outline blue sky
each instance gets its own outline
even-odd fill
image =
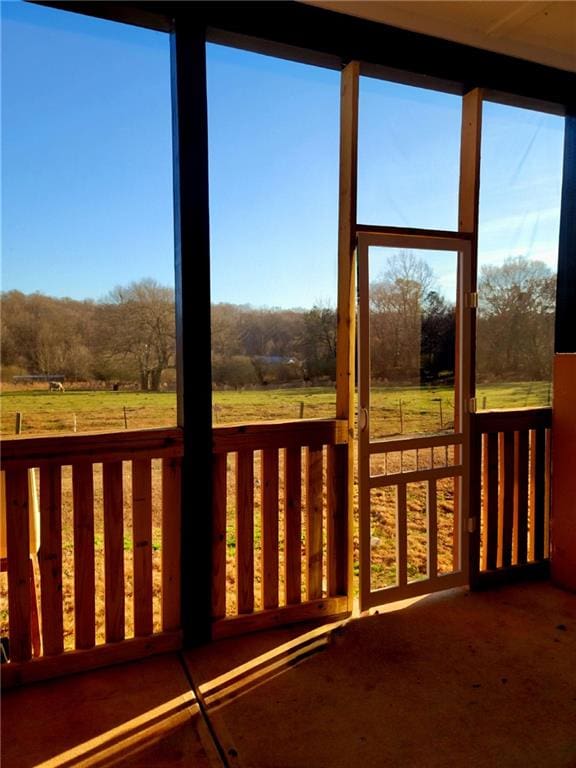
[[[147,276],[173,285],[172,180],[169,45],[166,35],[16,2],[2,2],[2,288],[98,300],[113,288]],[[339,73],[210,45],[208,51],[212,282],[212,300],[285,307],[335,302],[337,228]],[[363,223],[453,229],[457,223],[460,97],[361,78],[360,103],[358,220]],[[484,117],[480,249],[480,263],[500,263],[509,255],[527,255],[555,266],[563,133],[562,118],[486,103]],[[437,268],[440,286],[453,282],[446,264]]]

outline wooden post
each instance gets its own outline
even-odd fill
[[[303,401],[301,401],[300,404],[299,414],[299,418],[302,419],[304,418],[304,405],[305,405]]]
[[[23,421],[21,412],[17,412],[16,414],[15,427],[15,434],[19,435],[22,431],[22,425]]]
[[[359,90],[359,63],[353,60],[343,69],[341,77],[340,151],[338,271],[337,344],[336,377],[336,417],[348,423],[348,443],[336,449],[343,456],[334,460],[342,471],[338,476],[340,481],[335,498],[339,509],[335,511],[335,521],[346,533],[337,538],[345,548],[337,552],[339,577],[336,581],[341,586],[345,586],[350,611],[353,606],[353,555],[354,445],[355,355],[355,269],[357,186],[358,102]]]
[[[576,335],[574,331],[573,313],[576,300],[576,114],[573,112],[565,118],[565,137],[556,304],[554,380],[554,399],[552,425],[552,500],[550,542],[551,572],[552,578],[557,584],[576,591],[576,516],[574,506],[576,483],[574,464],[576,460],[576,439],[574,425],[576,398],[574,390],[574,377],[576,373]]]
[[[126,406],[124,406],[123,409],[123,413],[124,423],[125,429],[128,429],[127,414]]]
[[[177,17],[171,36],[171,59],[173,131],[176,335],[178,380],[177,422],[184,432],[184,453],[182,461],[181,528],[181,616],[184,645],[189,646],[211,640],[212,520],[212,488],[207,479],[212,476],[212,402],[211,379],[210,287],[207,94],[206,87],[205,26],[196,14],[193,22],[185,14]],[[201,514],[193,514],[198,508],[198,483],[203,487]]]
[[[463,448],[455,447],[455,461],[463,461],[464,473],[460,484],[455,485],[454,563],[463,562],[467,551],[470,584],[477,580],[480,534],[479,503],[473,496],[480,493],[479,472],[471,465],[472,461],[479,461],[480,453],[472,431],[472,404],[476,389],[476,314],[475,303],[472,299],[477,290],[477,262],[482,106],[483,92],[477,88],[464,94],[462,110],[461,146],[459,197],[459,231],[471,234],[468,265],[460,262],[461,271],[458,277],[460,306],[457,313],[455,392],[459,396],[454,402],[454,430],[464,434]],[[464,552],[457,552],[460,546],[464,547]]]

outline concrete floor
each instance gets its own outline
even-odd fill
[[[228,640],[188,653],[139,662],[103,672],[94,672],[5,694],[3,710],[3,764],[9,768],[24,766],[120,765],[125,766],[239,766],[243,768],[349,768],[405,767],[576,768],[576,595],[534,582],[471,595],[461,589],[429,597],[381,614],[348,621],[345,625],[318,628],[302,627]],[[186,668],[195,685],[191,690]]]

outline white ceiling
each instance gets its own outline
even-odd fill
[[[576,0],[511,0],[370,0],[300,0],[310,4],[446,39],[576,72]]]

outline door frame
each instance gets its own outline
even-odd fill
[[[362,228],[357,234],[358,292],[358,450],[360,573],[360,610],[365,610],[384,603],[467,584],[469,580],[469,541],[470,527],[468,519],[470,484],[470,414],[476,408],[471,387],[471,369],[476,295],[473,291],[473,248],[470,238],[460,233],[438,233],[406,230],[386,231],[382,227],[372,231]],[[369,249],[374,246],[420,250],[452,251],[457,253],[457,282],[455,368],[455,414],[453,438],[444,434],[370,441],[370,372]],[[370,492],[372,487],[395,486],[397,490],[396,547],[397,551],[397,585],[371,591],[371,561]],[[427,482],[428,578],[413,582],[407,580],[406,489],[409,476],[411,482]],[[389,477],[371,475],[370,458],[373,453],[385,452],[388,447],[401,451],[404,444],[408,450],[431,448],[435,445],[453,445],[454,459],[453,466],[442,471],[431,469],[407,473],[398,473]],[[437,575],[437,554],[436,535],[437,529],[436,480],[444,477],[454,477],[454,573]]]

